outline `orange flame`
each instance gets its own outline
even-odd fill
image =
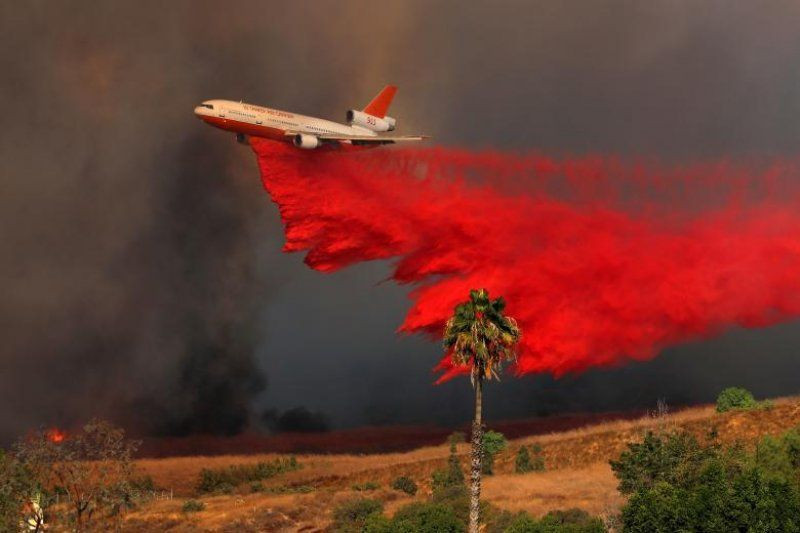
[[[45,435],[47,439],[54,443],[59,443],[63,441],[66,437],[66,433],[58,428],[52,428],[47,430]]]

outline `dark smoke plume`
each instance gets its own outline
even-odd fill
[[[261,419],[268,429],[274,432],[290,432],[313,433],[329,431],[330,425],[328,418],[324,413],[312,411],[303,406],[299,406],[280,413],[274,409],[270,409],[264,412]]]
[[[213,57],[199,62],[211,67],[172,72],[172,61],[187,62],[203,50],[184,49],[194,30],[185,26],[182,42],[163,42],[175,29],[179,11],[156,23],[144,17],[124,16],[98,5],[96,11],[33,2],[26,8],[0,7],[1,63],[6,73],[0,84],[1,98],[15,102],[4,115],[15,127],[0,133],[3,166],[2,235],[7,251],[2,261],[3,298],[0,310],[4,341],[0,377],[0,442],[9,440],[29,428],[44,425],[70,426],[95,415],[110,417],[136,432],[161,434],[236,433],[248,425],[253,401],[266,385],[266,377],[255,359],[257,344],[263,340],[260,310],[268,297],[267,283],[259,273],[264,211],[254,197],[258,182],[246,180],[228,141],[205,136],[190,111],[220,73]],[[224,34],[211,32],[206,37],[213,43]],[[224,57],[240,44],[218,50]]]

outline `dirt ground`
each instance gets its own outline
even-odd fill
[[[183,457],[139,460],[138,467],[173,497],[153,501],[128,514],[125,523],[125,531],[324,531],[330,523],[332,510],[341,501],[363,495],[383,500],[388,514],[415,499],[424,501],[430,493],[430,479],[433,471],[445,465],[450,450],[443,444],[398,453],[368,454],[297,455],[302,469],[282,474],[263,483],[265,487],[286,491],[294,487],[312,487],[312,492],[293,494],[246,493],[248,487],[241,487],[242,494],[201,497],[206,506],[204,511],[187,515],[180,510],[186,498],[196,497],[195,488],[200,469],[251,463],[276,458],[276,454]],[[540,516],[551,510],[578,507],[596,515],[609,516],[616,514],[624,501],[616,489],[616,481],[608,464],[609,460],[617,457],[627,444],[640,438],[646,430],[656,428],[684,428],[702,437],[715,427],[722,442],[740,441],[751,443],[764,434],[776,434],[800,424],[800,398],[784,398],[776,401],[771,409],[717,414],[711,406],[686,409],[671,415],[605,422],[574,430],[513,439],[497,459],[494,476],[485,478],[483,494],[485,499],[503,509],[527,511]],[[514,458],[519,446],[534,443],[542,444],[547,471],[520,475],[513,472]],[[390,482],[399,475],[411,476],[421,488],[414,498],[388,488]],[[376,482],[380,488],[369,492],[354,491],[353,484]],[[460,444],[457,450],[466,469],[468,444]]]

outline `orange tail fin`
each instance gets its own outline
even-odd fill
[[[364,108],[364,112],[382,119],[385,115],[397,91],[397,86],[387,85],[378,95],[374,97],[370,103]]]

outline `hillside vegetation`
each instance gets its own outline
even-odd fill
[[[277,454],[146,459],[137,462],[140,472],[151,477],[155,486],[164,489],[164,499],[154,499],[126,516],[125,530],[135,531],[328,531],[334,519],[334,510],[359,497],[378,502],[388,517],[411,502],[427,502],[435,490],[431,481],[435,471],[447,469],[451,445],[444,443],[401,453],[362,455],[297,455],[297,468],[288,468],[275,475],[210,494],[197,492],[202,470],[224,472],[260,464],[275,464],[292,459]],[[607,422],[569,431],[510,439],[507,447],[498,453],[493,466],[494,474],[484,479],[484,499],[497,508],[514,512],[525,511],[538,518],[551,511],[577,508],[604,519],[618,515],[626,499],[617,491],[618,483],[608,462],[619,457],[631,443],[642,441],[648,430],[665,431],[684,430],[702,440],[712,431],[720,444],[727,445],[740,442],[751,449],[763,435],[778,435],[800,424],[800,399],[786,397],[759,409],[717,412],[714,406],[697,407],[670,414]],[[521,446],[536,447],[544,461],[545,469],[521,474],[515,472],[518,452]],[[392,487],[398,478],[409,478],[418,489],[412,494]],[[455,457],[466,469],[468,444],[455,444]],[[189,498],[202,502],[202,510],[186,513],[183,508]]]

